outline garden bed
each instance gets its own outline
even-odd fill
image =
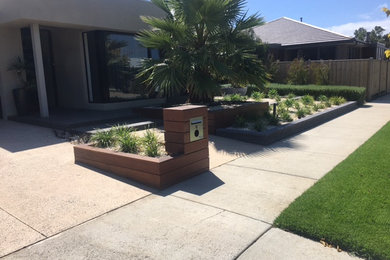
[[[268,102],[225,102],[223,103],[216,103],[212,105],[208,106],[208,132],[211,134],[215,134],[217,129],[226,127],[233,124],[236,116],[241,115],[248,115],[261,116],[268,111],[269,106]],[[145,107],[143,108],[137,108],[135,111],[144,117],[146,117],[163,120],[163,107]]]
[[[216,132],[217,135],[229,138],[240,140],[246,142],[254,143],[264,145],[268,145],[285,138],[290,136],[307,130],[317,126],[354,110],[358,107],[357,101],[352,101],[346,103],[339,106],[333,107],[326,110],[297,120],[292,122],[270,128],[264,131],[260,132],[254,130],[239,128],[233,128],[233,127],[217,129]]]

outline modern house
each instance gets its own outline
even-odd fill
[[[365,58],[384,59],[385,45],[378,43],[372,43],[360,41],[356,39],[308,24],[284,17],[267,23],[254,29],[256,36],[269,45],[269,51],[273,54],[275,59],[282,61],[290,61],[296,58],[302,58],[306,60],[330,60],[353,59],[367,59]]]
[[[30,68],[23,72],[28,81],[36,86],[37,98],[39,102],[39,112],[42,117],[48,117],[53,110],[60,108],[71,109],[111,110],[132,107],[142,104],[161,102],[161,100],[149,98],[147,93],[135,81],[134,76],[140,64],[140,60],[147,57],[158,57],[158,51],[144,48],[135,40],[135,33],[147,28],[146,24],[141,21],[140,16],[151,16],[160,17],[165,14],[149,1],[141,0],[0,0],[0,91],[2,115],[4,119],[17,114],[13,93],[13,89],[20,88],[22,84],[15,71],[9,71],[10,65],[20,56]]]

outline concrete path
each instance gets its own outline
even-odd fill
[[[7,127],[8,123],[0,122],[0,256],[10,259],[184,259],[352,259],[346,253],[323,247],[320,243],[303,238],[272,227],[272,222],[290,203],[362,144],[390,120],[390,95],[346,115],[311,130],[268,147],[264,147],[213,137],[210,146],[213,165],[221,165],[206,173],[161,192],[154,191],[125,180],[73,164],[71,144],[60,142],[42,128],[29,129],[22,125]],[[28,137],[42,138],[42,142],[22,141]]]

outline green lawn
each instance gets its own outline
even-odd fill
[[[317,240],[323,239],[330,244],[335,246],[339,245],[341,249],[364,257],[376,259],[390,259],[390,122],[368,141],[289,206],[275,221],[274,225],[285,230]]]

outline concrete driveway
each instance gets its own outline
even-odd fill
[[[0,249],[0,255],[10,259],[165,259],[287,259],[351,259],[348,254],[324,247],[319,243],[273,228],[271,223],[290,203],[363,143],[390,120],[390,97],[387,97],[304,133],[277,143],[267,148],[216,137],[210,141],[211,159],[214,168],[209,172],[184,182],[162,192],[155,191],[126,180],[73,164],[72,145],[55,138],[50,130],[8,122],[0,121]]]

